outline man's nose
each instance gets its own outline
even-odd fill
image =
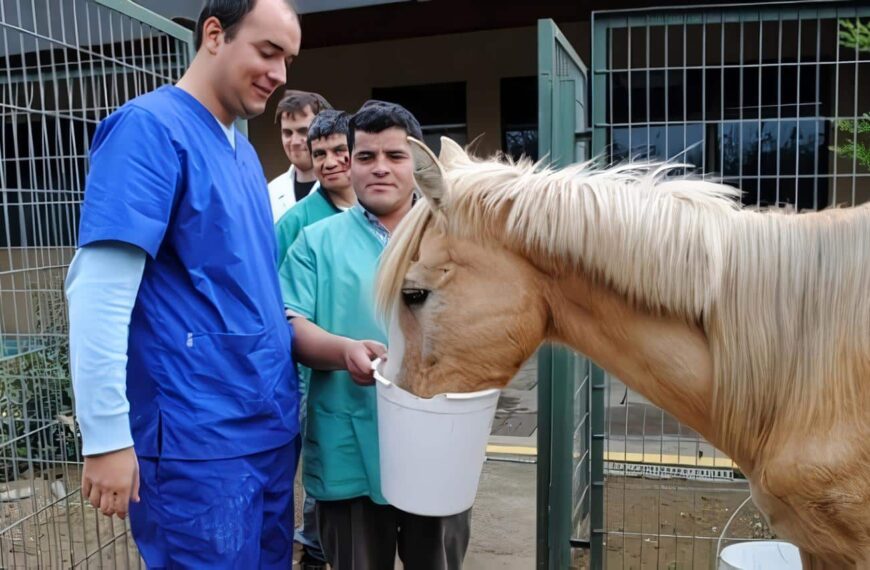
[[[283,60],[272,65],[267,73],[267,77],[271,83],[273,90],[286,82],[287,66]]]
[[[379,156],[376,160],[374,166],[373,173],[377,176],[387,176],[390,172],[389,165],[386,157]]]

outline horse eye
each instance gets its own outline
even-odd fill
[[[425,289],[403,289],[401,294],[406,305],[411,306],[421,304],[427,299],[430,291]]]

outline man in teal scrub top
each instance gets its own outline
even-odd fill
[[[320,112],[314,119],[309,128],[307,142],[312,159],[313,168],[318,185],[313,192],[291,207],[279,220],[275,225],[276,238],[278,249],[279,270],[283,273],[281,280],[283,289],[292,279],[288,268],[284,263],[288,249],[296,239],[301,229],[334,214],[350,209],[357,201],[350,179],[350,157],[347,139],[349,115],[343,111],[328,109]]]
[[[425,517],[406,513],[389,505],[381,494],[375,389],[372,385],[371,360],[384,354],[385,333],[374,311],[373,286],[378,259],[396,226],[410,210],[414,200],[413,160],[407,136],[423,138],[418,121],[400,105],[370,100],[351,118],[348,139],[351,152],[351,179],[359,203],[348,211],[304,228],[290,249],[287,262],[293,279],[282,294],[295,330],[294,355],[313,370],[309,385],[307,430],[303,440],[303,480],[307,493],[317,500],[317,516],[320,540],[328,562],[336,570],[363,568],[392,568],[397,549],[405,567],[414,570],[458,570],[462,564],[469,540],[470,511],[449,517]],[[350,339],[365,339],[366,355],[358,350],[359,343]]]

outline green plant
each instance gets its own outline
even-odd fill
[[[836,121],[838,130],[851,136],[844,143],[830,148],[840,156],[854,159],[866,168],[870,169],[870,145],[859,140],[860,135],[870,133],[870,113],[866,112],[857,119],[848,119]],[[839,42],[841,46],[864,52],[870,52],[870,25],[859,20],[839,20]]]
[[[839,30],[840,44],[844,47],[856,49],[860,51],[870,51],[870,25],[859,20],[854,21],[848,20],[840,20],[840,32]]]
[[[14,344],[15,354],[6,355],[0,362],[0,469],[0,482],[14,479],[22,473],[34,468],[51,468],[59,461],[76,460],[76,440],[63,423],[57,421],[59,417],[72,415],[72,392],[69,363],[66,310],[61,284],[36,291],[31,294],[35,334]]]

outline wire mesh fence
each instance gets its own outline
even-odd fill
[[[127,0],[0,0],[0,199],[0,449],[0,568],[139,567],[140,561],[126,524],[99,515],[80,495],[82,456],[73,416],[63,279],[75,249],[79,212],[88,165],[89,143],[98,123],[127,100],[179,78],[190,59],[190,32],[141,9]]]
[[[808,210],[870,202],[869,116],[870,106],[870,49],[849,38],[870,23],[870,8],[843,2],[807,2],[739,6],[600,12],[593,17],[592,115],[594,151],[614,161],[642,159],[678,159],[696,166],[700,175],[717,177],[743,190],[743,203],[750,206],[782,206]],[[748,487],[728,458],[690,430],[609,375],[605,381],[605,478],[604,527],[604,551],[600,553],[607,568],[672,570],[715,567],[717,550],[735,540],[770,539],[773,535],[748,497]]]

